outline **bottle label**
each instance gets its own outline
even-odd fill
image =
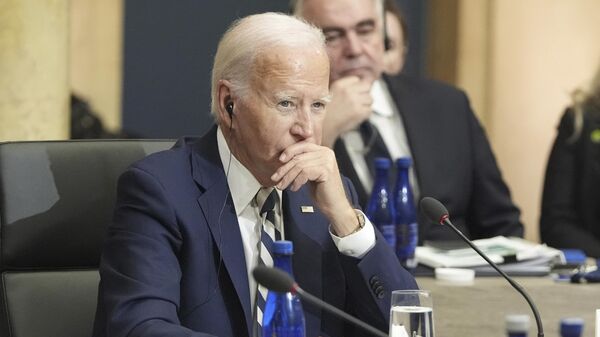
[[[410,267],[416,266],[416,261],[414,257],[416,248],[418,241],[418,224],[415,222],[408,224],[398,224],[396,230],[397,237],[396,244],[397,249],[396,250],[397,255],[403,265]]]
[[[378,226],[378,228],[382,234],[387,243],[393,248],[396,248],[396,226],[392,224],[393,225],[382,225]]]

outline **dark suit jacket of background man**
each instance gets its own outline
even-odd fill
[[[438,199],[448,208],[452,222],[469,237],[473,239],[502,235],[509,236],[523,236],[523,227],[520,221],[520,211],[512,202],[508,188],[502,178],[486,136],[471,108],[466,94],[456,88],[437,82],[400,75],[395,77],[385,77],[389,90],[401,116],[412,155],[421,197],[429,196]],[[361,205],[366,206],[368,195],[357,176],[345,148],[339,139],[334,146],[340,170],[354,182],[358,192]],[[456,234],[446,227],[429,223],[419,211],[419,241],[430,240],[458,240]]]
[[[101,281],[94,336],[190,336],[190,330],[203,331],[192,336],[249,337],[252,319],[248,280],[240,230],[232,200],[228,194],[227,181],[218,152],[215,127],[201,138],[183,138],[170,150],[152,155],[133,165],[120,177],[115,221],[110,227],[100,267]],[[296,282],[306,290],[386,331],[388,327],[390,296],[391,290],[416,287],[415,281],[399,264],[393,252],[377,232],[377,244],[360,260],[340,254],[330,237],[327,219],[315,208],[315,213],[301,213],[300,206],[313,204],[306,186],[296,193],[284,191],[282,200],[286,238],[294,242],[293,266]],[[338,319],[334,319],[313,306],[303,303],[306,316],[307,336],[363,336],[360,332],[344,328]],[[355,205],[356,194],[347,179],[346,186]],[[113,319],[111,330],[106,330],[107,319]],[[218,216],[226,200],[223,215]],[[377,285],[383,285],[384,291],[377,290]]]

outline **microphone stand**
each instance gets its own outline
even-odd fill
[[[447,216],[445,216],[442,221],[443,223],[447,225],[457,234],[473,249],[490,265],[507,280],[510,285],[515,289],[524,297],[531,308],[533,312],[536,321],[538,332],[538,337],[542,337],[544,336],[542,324],[540,316],[536,307],[532,300],[523,288],[517,282],[512,279],[504,272],[493,262],[476,246],[459,230],[454,226]]]
[[[388,337],[388,335],[373,327],[350,315],[341,310],[336,307],[325,302],[305,291],[296,284],[294,283],[293,287],[293,291],[296,293],[304,300],[331,313],[336,316],[340,317],[349,322],[369,332],[375,336],[382,337]]]

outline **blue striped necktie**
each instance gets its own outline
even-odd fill
[[[260,207],[261,235],[259,247],[259,254],[258,265],[265,265],[271,267],[273,266],[272,249],[274,240],[281,240],[281,234],[280,227],[281,221],[277,209],[277,205],[279,201],[279,196],[277,192],[274,188],[261,188],[256,196],[256,205]],[[264,309],[267,296],[267,289],[258,284],[256,295],[255,312],[257,332],[256,336],[261,336],[262,327],[262,316]]]

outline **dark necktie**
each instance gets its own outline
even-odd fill
[[[382,157],[391,159],[390,155],[384,142],[382,138],[375,125],[374,125],[367,120],[360,124],[359,130],[364,144],[363,153],[366,162],[372,177],[374,177],[375,173],[374,164],[374,159],[378,157]]]
[[[272,253],[273,243],[276,240],[281,240],[281,235],[280,226],[281,222],[280,217],[277,211],[277,205],[279,201],[279,197],[277,191],[273,188],[261,188],[255,197],[256,205],[260,207],[261,227],[261,235],[259,247],[259,254],[258,265],[264,265],[272,267],[273,263]],[[259,336],[262,331],[262,317],[267,296],[267,289],[261,285],[257,285],[255,308],[256,336]]]

